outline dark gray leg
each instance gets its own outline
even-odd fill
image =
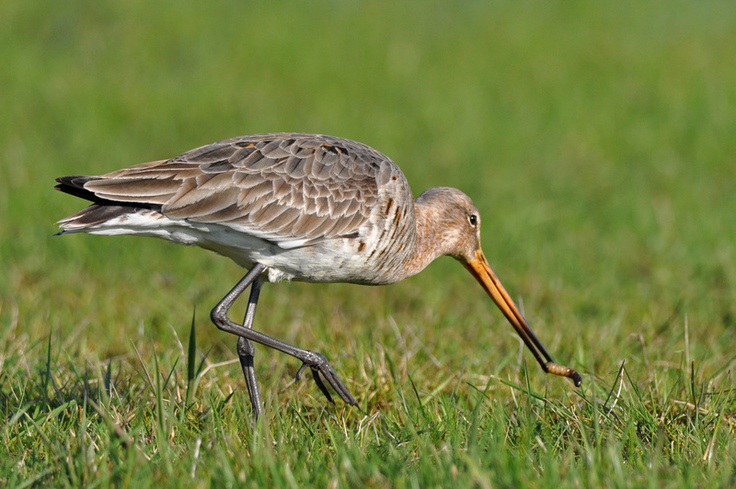
[[[246,342],[250,341],[264,345],[292,356],[303,362],[300,372],[308,366],[312,370],[313,376],[320,389],[330,401],[334,402],[322,379],[323,377],[346,403],[357,406],[357,402],[337,376],[336,372],[331,366],[324,355],[293,346],[230,320],[226,315],[235,301],[251,284],[255,285],[257,279],[265,269],[264,265],[256,263],[251,269],[221,301],[211,312],[211,319],[216,326],[222,330],[243,338],[244,355],[240,356],[240,349],[241,339],[238,340],[239,354],[242,362],[252,362],[252,349],[248,349]],[[250,390],[250,381],[244,367],[244,374]],[[251,306],[250,300],[248,307],[255,312],[255,303]],[[252,375],[252,385],[255,386],[255,376]],[[256,302],[258,296],[256,292]],[[251,402],[253,398],[251,393]]]
[[[252,342],[243,337],[239,337],[237,344],[237,350],[249,395],[253,410],[256,421],[261,413],[261,399],[256,379],[254,368],[254,361],[255,347]],[[243,326],[247,328],[252,328],[256,307],[263,281],[260,277],[256,277],[252,284],[248,303],[243,322]]]

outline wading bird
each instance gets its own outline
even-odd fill
[[[57,189],[92,202],[90,206],[60,221],[60,234],[78,232],[99,235],[137,235],[157,237],[177,243],[194,245],[225,255],[249,271],[211,312],[211,320],[222,330],[238,336],[237,349],[255,417],[261,412],[261,401],[253,366],[254,342],[279,350],[303,362],[296,377],[308,366],[326,399],[333,401],[325,382],[348,404],[358,405],[323,354],[290,345],[251,328],[262,284],[286,279],[310,282],[342,282],[371,285],[390,284],[416,274],[439,256],[449,255],[461,262],[482,286],[517,331],[545,372],[571,378],[578,387],[582,377],[570,368],[556,364],[526,322],[489,265],[481,249],[480,214],[470,198],[457,189],[444,187],[430,188],[414,199],[405,175],[391,159],[366,145],[345,139],[321,135],[280,133],[237,137],[194,149],[171,159],[145,163],[98,176],[70,176],[58,178]],[[242,325],[228,319],[228,309],[249,286],[251,291]]]

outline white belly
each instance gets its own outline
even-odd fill
[[[143,209],[136,213],[131,213],[79,231],[95,235],[135,235],[161,238],[175,243],[198,246],[218,253],[231,259],[245,268],[249,268],[256,262],[268,266],[268,281],[293,280],[311,282],[344,282],[370,284],[364,273],[365,264],[364,255],[354,252],[354,244],[350,238],[333,239],[306,246],[285,248],[266,240],[221,224],[201,223],[184,220],[172,220],[155,211]],[[77,231],[69,228],[68,233]]]

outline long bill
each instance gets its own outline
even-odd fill
[[[531,351],[544,371],[552,374],[571,378],[578,388],[582,382],[581,375],[576,371],[568,367],[555,363],[517,308],[507,292],[489,265],[482,251],[478,250],[474,258],[464,263],[467,268],[483,287],[508,320],[516,330],[526,345]]]

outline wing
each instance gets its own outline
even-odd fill
[[[141,164],[87,180],[78,194],[89,191],[99,202],[148,207],[157,210],[169,218],[204,223],[215,223],[277,243],[285,249],[301,246],[340,236],[355,236],[379,201],[379,187],[397,176],[405,180],[397,166],[386,156],[361,143],[328,136],[284,133],[247,136],[225,140],[192,150],[169,160]]]

